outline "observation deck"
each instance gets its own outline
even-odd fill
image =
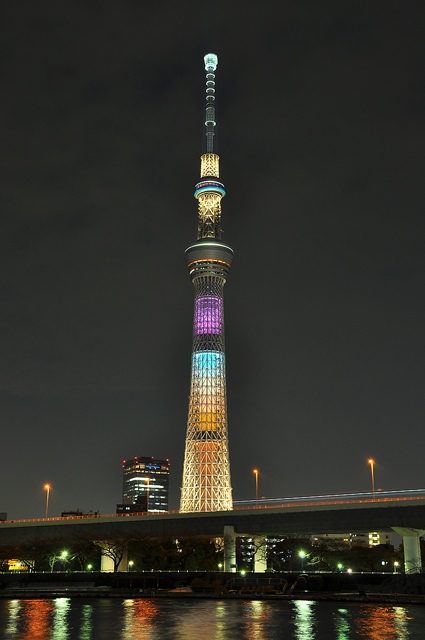
[[[197,242],[187,248],[185,252],[185,256],[188,268],[192,279],[204,275],[217,275],[226,278],[232,263],[234,252],[228,245],[214,239],[206,239]]]

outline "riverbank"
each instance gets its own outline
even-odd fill
[[[118,573],[81,572],[69,574],[65,572],[49,573],[7,573],[0,574],[0,599],[101,598],[160,598],[197,600],[196,599],[274,600],[282,601],[301,600],[356,603],[376,603],[401,605],[408,604],[425,604],[425,574],[402,575],[398,574],[319,574],[249,573],[244,575],[218,572],[140,572]]]

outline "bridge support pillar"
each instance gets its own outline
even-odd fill
[[[420,538],[425,532],[425,530],[403,527],[392,527],[394,531],[403,537],[404,560],[405,574],[421,573],[422,568],[420,542]]]
[[[109,556],[105,554],[105,552],[103,548],[101,548],[101,569],[100,567],[101,572],[114,572],[114,563],[113,559]]]
[[[224,571],[229,572],[236,573],[236,538],[234,526],[224,526]]]
[[[266,536],[255,536],[254,539],[255,550],[254,561],[254,572],[265,572],[267,568],[267,553]]]
[[[121,556],[117,569],[117,571],[122,572],[127,571],[128,567],[128,551],[127,547],[118,551],[114,553],[114,550],[110,543],[106,542],[99,542],[95,543],[101,548],[101,572],[115,572],[115,566],[114,557],[115,561]]]

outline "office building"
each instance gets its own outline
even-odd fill
[[[165,460],[146,457],[137,457],[127,461],[123,460],[123,496],[122,505],[117,505],[117,513],[121,513],[126,512],[130,513],[137,512],[168,512],[169,477],[170,465],[168,458]],[[123,507],[129,507],[127,510]]]

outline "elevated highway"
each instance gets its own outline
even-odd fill
[[[0,523],[0,545],[22,544],[34,541],[51,541],[83,536],[97,541],[134,536],[192,535],[225,536],[229,542],[225,561],[228,568],[234,563],[234,539],[238,536],[248,535],[259,537],[269,535],[304,535],[334,533],[365,533],[373,531],[395,531],[404,537],[405,563],[407,571],[420,570],[420,553],[419,538],[425,531],[425,497],[400,497],[357,500],[338,500],[297,503],[284,503],[274,506],[240,508],[224,512],[145,514],[132,515],[60,518],[33,520],[7,521]]]

